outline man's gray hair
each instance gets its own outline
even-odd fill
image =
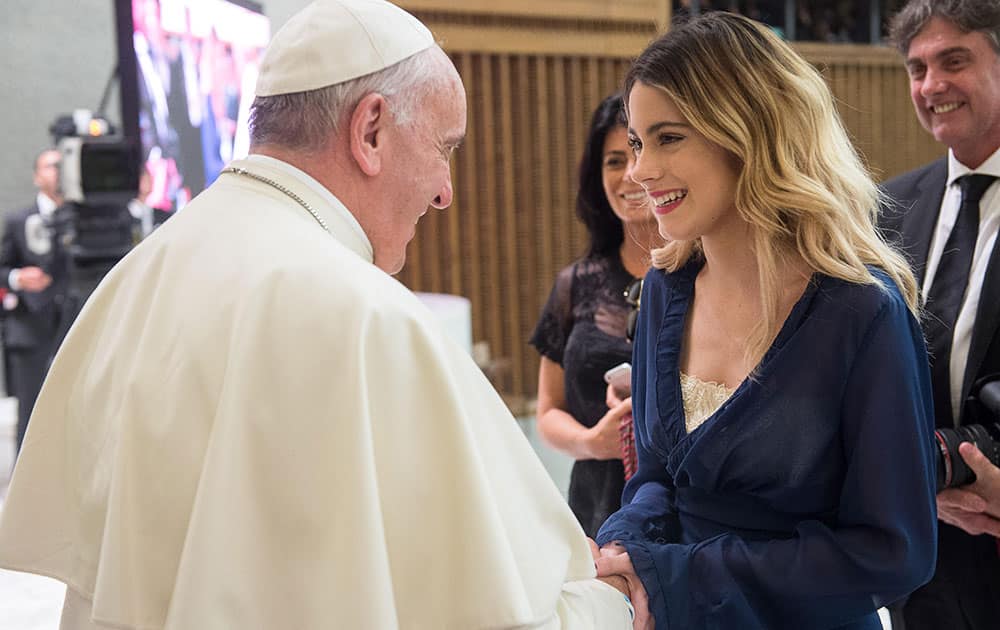
[[[441,60],[444,55],[436,45],[384,69],[346,82],[309,91],[255,98],[251,106],[249,123],[251,145],[274,145],[296,150],[312,151],[321,149],[338,131],[341,123],[367,94],[377,93],[386,97],[391,112],[398,123],[405,126],[413,123],[415,112],[423,96],[431,90],[444,84],[448,76]]]
[[[933,17],[940,17],[951,22],[963,32],[980,31],[991,43],[995,51],[1000,55],[1000,3],[995,0],[911,0],[890,21],[890,38],[892,42],[903,55],[907,55],[911,41]]]

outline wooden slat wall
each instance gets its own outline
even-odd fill
[[[846,127],[876,178],[882,180],[916,167],[942,155],[945,151],[918,123],[910,101],[908,79],[899,55],[894,49],[856,45],[830,45],[799,43],[794,46],[804,57],[818,67],[833,91]]]
[[[515,413],[529,413],[536,390],[537,352],[526,344],[558,270],[584,252],[586,236],[574,213],[575,173],[591,112],[604,96],[618,89],[630,61],[669,18],[669,3],[661,0],[609,3],[593,0],[466,2],[459,12],[443,0],[411,0],[402,4],[431,26],[455,62],[468,90],[468,134],[453,163],[455,201],[447,211],[431,211],[422,220],[400,279],[413,290],[462,294],[472,301],[474,341],[488,343],[494,362],[491,377]],[[878,179],[892,176],[940,156],[943,151],[919,126],[910,106],[907,78],[895,51],[863,46],[802,44],[795,47],[822,71],[832,87],[847,128]]]

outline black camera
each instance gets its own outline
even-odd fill
[[[935,431],[935,437],[938,448],[937,469],[937,490],[968,485],[976,480],[975,474],[968,466],[957,449],[962,442],[969,442],[975,445],[993,465],[1000,467],[1000,377],[994,376],[981,385],[974,387],[975,394],[968,401],[970,414],[980,424],[970,424],[953,429],[943,428]]]
[[[60,191],[65,201],[56,211],[50,223],[55,262],[66,279],[62,318],[57,336],[57,343],[61,341],[82,305],[109,270],[130,251],[136,240],[136,222],[129,210],[129,202],[138,195],[139,156],[136,144],[131,140],[114,134],[111,124],[85,110],[78,110],[71,116],[61,116],[49,128],[61,156],[60,173]]]
[[[60,185],[63,195],[67,202],[90,207],[106,207],[111,206],[125,208],[131,199],[137,196],[139,184],[139,164],[138,153],[133,143],[120,137],[98,136],[72,136],[58,139],[57,147],[61,154]]]
[[[71,267],[71,289],[85,299],[108,270],[130,251],[135,242],[134,219],[128,209],[128,202],[138,194],[138,157],[132,144],[119,137],[63,137],[57,144],[61,154],[60,182],[65,201],[56,214],[53,225],[58,242],[68,256]]]

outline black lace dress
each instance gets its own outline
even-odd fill
[[[631,346],[625,338],[626,320],[630,310],[622,293],[634,279],[616,255],[612,257],[590,257],[581,259],[560,271],[530,342],[542,355],[561,365],[565,374],[566,411],[586,427],[594,426],[608,410],[605,400],[606,386],[602,376],[608,369],[631,359]],[[624,471],[620,460],[577,460],[573,466],[567,500],[588,536],[594,537],[606,518],[619,509],[624,482]]]

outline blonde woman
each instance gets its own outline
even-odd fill
[[[880,198],[837,117],[830,92],[817,72],[763,26],[737,15],[710,12],[678,26],[650,45],[629,70],[625,87],[630,143],[637,157],[632,176],[646,191],[667,246],[653,252],[654,269],[646,276],[635,343],[633,392],[638,471],[625,487],[623,507],[600,528],[599,575],[624,574],[640,609],[647,607],[657,628],[880,629],[876,609],[909,593],[930,578],[935,558],[935,483],[932,453],[933,409],[925,349],[916,314],[918,293],[905,261],[884,243],[873,226]],[[654,623],[642,613],[638,625]]]

